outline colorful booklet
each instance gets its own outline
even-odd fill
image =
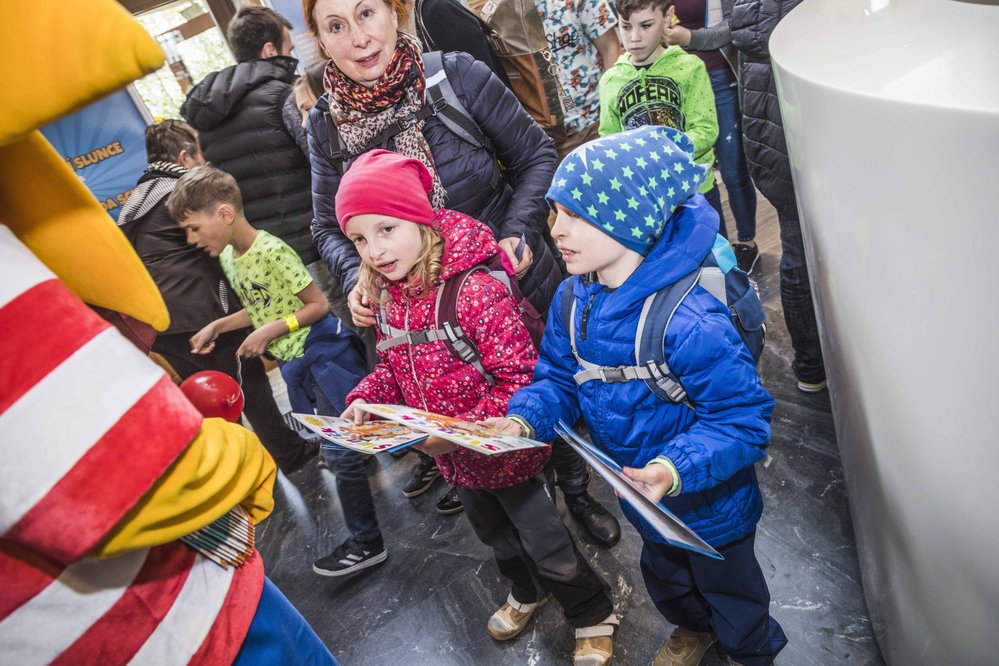
[[[618,495],[634,507],[644,519],[672,545],[683,548],[718,559],[723,559],[721,555],[659,502],[646,495],[646,490],[624,475],[621,467],[603,452],[581,437],[561,419],[555,429],[580,455],[593,469],[611,485]]]
[[[395,451],[426,439],[428,435],[392,422],[382,421],[369,422],[359,425],[350,420],[337,417],[292,413],[293,417],[328,442],[333,444],[322,443],[323,448],[334,445],[369,454]]]
[[[356,407],[378,416],[430,435],[435,435],[461,446],[486,455],[494,455],[516,450],[544,447],[548,444],[506,434],[494,429],[453,418],[405,406],[378,404],[357,404]]]

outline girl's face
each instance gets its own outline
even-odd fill
[[[306,123],[309,111],[314,107],[317,101],[308,84],[300,84],[295,87],[294,91],[297,107],[301,114],[302,118],[302,126],[306,128]]]
[[[409,275],[423,249],[419,225],[410,221],[378,214],[365,214],[352,217],[345,226],[345,233],[354,244],[363,262],[390,281],[399,281]]]
[[[666,18],[660,9],[649,6],[641,10],[636,10],[626,19],[621,19],[619,25],[620,35],[624,47],[632,57],[633,65],[647,65],[654,61],[662,54],[663,48],[661,44],[663,29],[666,23]]]
[[[398,20],[394,11],[382,0],[317,0],[313,12],[318,28],[318,37],[327,54],[347,77],[359,84],[370,87],[378,80],[385,71],[394,53],[397,41]]]

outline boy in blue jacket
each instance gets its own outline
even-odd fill
[[[558,213],[552,233],[571,275],[553,299],[560,304],[563,290],[572,288],[576,306],[573,327],[575,351],[560,307],[551,308],[533,384],[518,391],[510,401],[507,418],[489,420],[495,428],[549,442],[559,419],[571,424],[583,417],[593,442],[723,556],[722,561],[671,546],[625,502],[621,509],[643,537],[641,568],[649,594],[660,612],[677,627],[655,657],[654,665],[696,665],[715,641],[736,664],[767,666],[787,642],[781,627],[769,614],[769,589],[754,553],[755,528],[763,507],[753,464],[764,458],[774,401],[761,384],[750,353],[729,318],[727,307],[698,285],[679,305],[665,334],[666,359],[687,392],[690,404],[674,404],[657,397],[641,380],[609,382],[573,378],[582,368],[577,357],[601,367],[636,366],[635,335],[645,298],[696,269],[716,244],[719,217],[697,191],[704,173],[691,156],[694,147],[686,136],[670,128],[648,126],[596,140],[573,151],[559,166],[547,195]]]

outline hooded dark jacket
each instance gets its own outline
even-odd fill
[[[482,63],[463,53],[448,53],[443,57],[444,71],[458,98],[492,143],[495,156],[485,148],[473,146],[453,133],[436,117],[427,118],[423,131],[447,194],[446,207],[466,214],[487,224],[498,240],[524,235],[533,253],[533,262],[527,274],[520,282],[521,291],[542,313],[546,312],[563,273],[546,223],[548,211],[544,196],[556,167],[557,155],[552,141],[528,115],[512,92]],[[313,172],[312,181],[315,216],[313,231],[316,244],[331,272],[348,293],[356,283],[360,259],[351,241],[343,235],[336,217],[334,200],[341,178],[330,157],[330,137],[320,104],[310,112],[307,125]],[[505,169],[505,176],[494,191],[489,185],[494,161],[497,157]]]
[[[320,258],[311,238],[312,211],[309,163],[283,119],[282,108],[292,89],[297,60],[282,55],[270,58],[246,61],[209,75],[190,91],[180,112],[190,125],[199,131],[204,154],[211,163],[235,177],[242,193],[245,215],[254,227],[265,230],[283,240],[295,250],[307,265]]]
[[[772,32],[781,19],[802,0],[737,0],[729,20],[732,42],[739,52],[740,73],[740,98],[743,114],[743,133],[746,155],[753,181],[762,194],[778,209],[795,210],[796,206],[790,166],[768,44]]]
[[[186,242],[185,232],[171,216],[167,208],[167,200],[183,170],[179,168],[158,170],[152,165],[141,178],[122,210],[118,220],[119,227],[131,243],[159,289],[170,314],[170,326],[163,334],[194,333],[212,321],[227,314],[231,293],[219,262]]]

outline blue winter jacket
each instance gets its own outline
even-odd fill
[[[752,532],[762,512],[762,501],[753,465],[764,457],[774,400],[762,386],[750,354],[729,319],[726,307],[698,285],[680,304],[666,333],[665,352],[670,367],[679,377],[695,407],[669,403],[655,396],[643,382],[606,383],[596,380],[578,386],[572,377],[580,368],[573,355],[567,330],[559,306],[551,308],[533,383],[513,395],[507,411],[525,418],[537,431],[537,438],[545,442],[555,437],[554,427],[560,418],[571,425],[583,416],[593,442],[622,466],[643,467],[656,456],[665,455],[675,464],[682,482],[679,495],[662,499],[665,506],[714,547],[724,546]],[[572,278],[562,284],[553,302],[560,303],[562,289],[574,288],[576,344],[581,357],[600,366],[635,365],[635,333],[645,297],[694,270],[712,249],[718,226],[717,218],[701,195],[692,198],[670,218],[662,237],[636,271],[618,289],[611,290],[598,283]],[[664,539],[624,501],[622,510],[646,540],[664,543]],[[581,328],[584,311],[588,311],[585,328]]]

